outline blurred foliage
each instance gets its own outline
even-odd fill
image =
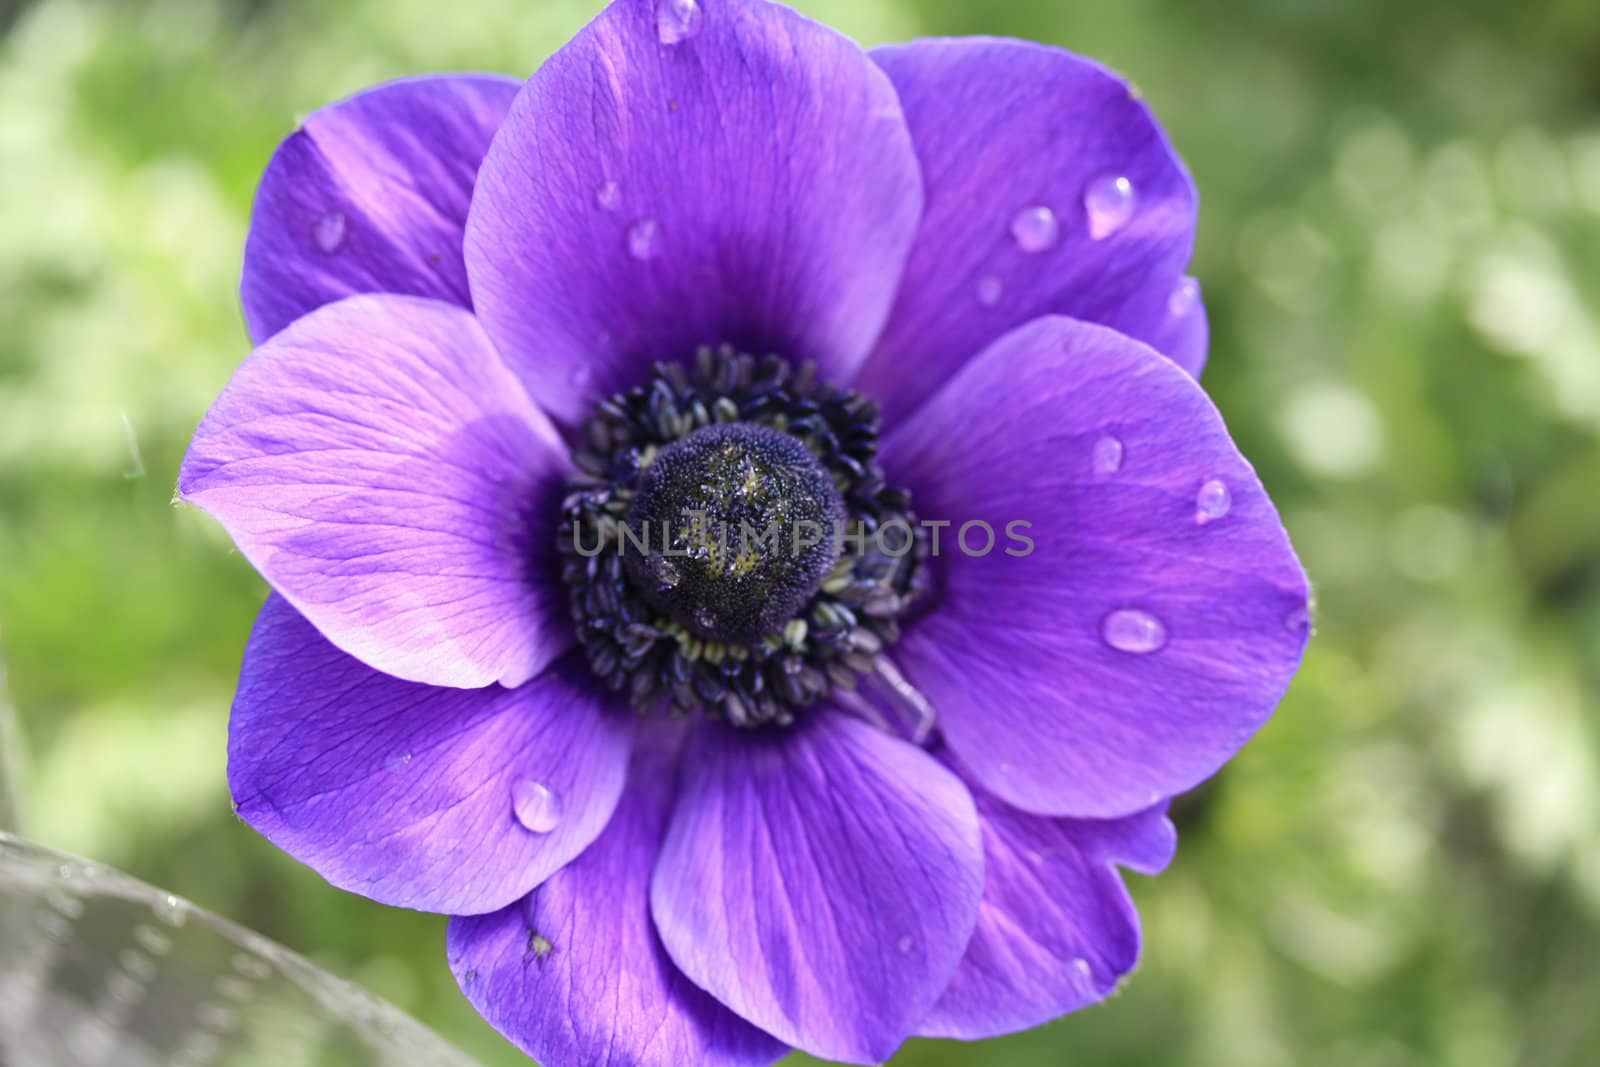
[[[869,42],[927,34],[1016,34],[1090,53],[1134,79],[1193,168],[1204,199],[1197,262],[1215,329],[1207,384],[1278,502],[1318,588],[1318,638],[1281,712],[1224,774],[1178,806],[1184,844],[1168,875],[1134,881],[1148,934],[1144,968],[1112,1002],[1031,1033],[972,1047],[913,1041],[895,1064],[1119,1064],[1382,1067],[1600,1063],[1600,479],[1600,9],[1590,0],[1508,4],[1493,0],[1237,0],[1214,4],[1029,0],[811,0],[799,6]],[[524,1063],[463,1003],[443,963],[443,920],[380,907],[332,889],[232,818],[223,776],[226,711],[240,652],[263,588],[210,521],[168,503],[185,438],[247,347],[234,292],[253,183],[295,116],[380,79],[441,68],[529,72],[595,10],[593,0],[469,0],[446,11],[431,0],[168,0],[0,2],[0,630],[28,768],[22,819],[38,840],[116,865],[254,927],[387,996],[490,1065]]]

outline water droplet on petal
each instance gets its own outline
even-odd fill
[[[1213,479],[1203,484],[1196,497],[1196,522],[1202,525],[1223,518],[1229,512],[1232,503],[1230,490],[1222,481]]]
[[[325,254],[333,254],[343,245],[347,231],[347,218],[341,211],[329,211],[319,218],[313,229],[313,237],[318,248]]]
[[[621,203],[621,187],[617,181],[607,181],[596,189],[596,200],[600,207],[607,211],[615,211]]]
[[[979,302],[983,307],[992,308],[998,305],[1004,293],[1004,287],[1002,281],[995,275],[986,275],[979,279],[977,287],[977,297]]]
[[[1168,310],[1171,317],[1178,318],[1187,316],[1199,302],[1200,294],[1199,284],[1193,277],[1184,277],[1178,281],[1168,298]]]
[[[1108,614],[1102,622],[1101,630],[1104,641],[1113,649],[1132,654],[1148,654],[1159,650],[1165,646],[1168,636],[1164,624],[1150,613],[1136,609],[1119,609]]]
[[[1012,220],[1011,233],[1018,247],[1026,253],[1039,253],[1054,247],[1059,239],[1060,229],[1056,215],[1049,207],[1036,205],[1024,209]]]
[[[559,794],[544,784],[531,778],[519,778],[512,785],[512,800],[514,813],[517,819],[525,828],[534,833],[545,834],[552,832],[560,823],[564,810],[564,804]]]
[[[1098,241],[1122,229],[1133,215],[1137,201],[1137,194],[1131,181],[1124,176],[1108,174],[1092,180],[1085,190],[1083,200],[1090,236]]]
[[[1285,626],[1291,633],[1300,634],[1305,632],[1311,628],[1312,620],[1311,610],[1307,607],[1294,609],[1285,619]]]
[[[1093,447],[1092,456],[1093,469],[1097,475],[1107,476],[1117,473],[1122,467],[1125,449],[1122,441],[1115,436],[1107,435],[1098,439]]]
[[[1092,981],[1093,977],[1093,973],[1092,968],[1088,960],[1080,957],[1073,960],[1071,966],[1081,977],[1087,981]]]
[[[896,946],[899,953],[904,956],[910,955],[916,947],[916,939],[912,936],[908,934],[899,938]]]
[[[656,11],[656,23],[658,38],[663,45],[673,45],[697,36],[703,26],[704,14],[697,0],[658,0]]]
[[[644,261],[654,258],[658,252],[659,223],[655,220],[647,218],[639,221],[630,228],[627,237],[628,250],[631,256],[637,260]]]

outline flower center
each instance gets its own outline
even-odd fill
[[[645,600],[700,637],[720,642],[750,642],[777,631],[814,596],[838,558],[843,505],[833,481],[812,453],[795,437],[761,425],[742,422],[703,427],[663,448],[643,474],[625,519],[628,535],[620,542],[625,571]]]
[[[800,711],[880,668],[880,653],[899,636],[899,620],[928,589],[927,538],[909,508],[909,495],[886,484],[877,463],[877,406],[855,392],[818,382],[813,365],[795,368],[776,356],[757,360],[726,348],[700,350],[692,364],[658,364],[648,383],[602,401],[583,427],[561,522],[562,573],[579,638],[597,675],[643,710],[666,706],[678,713],[702,710],[743,726],[791,724]]]

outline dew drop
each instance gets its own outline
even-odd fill
[[[1093,977],[1093,973],[1092,968],[1088,960],[1080,957],[1073,960],[1071,964],[1072,968],[1086,981],[1092,981]]]
[[[1098,439],[1093,447],[1092,456],[1092,465],[1095,473],[1102,477],[1116,474],[1123,465],[1125,449],[1122,440],[1110,434]]]
[[[525,828],[534,833],[545,834],[552,832],[559,824],[563,814],[564,804],[559,794],[540,782],[530,778],[519,778],[512,785],[512,800],[514,813],[517,819]]]
[[[995,275],[986,275],[979,279],[977,287],[977,297],[980,304],[986,308],[992,308],[998,305],[1004,293],[1004,287],[1002,281]]]
[[[1137,195],[1132,183],[1126,176],[1107,174],[1092,180],[1084,191],[1083,201],[1091,238],[1098,240],[1110,236],[1124,227],[1132,216],[1136,207]]]
[[[1119,651],[1134,654],[1148,654],[1159,650],[1165,646],[1168,636],[1164,624],[1153,615],[1139,609],[1119,609],[1108,614],[1102,622],[1101,629],[1102,636],[1107,645]]]
[[[697,0],[658,0],[656,11],[656,26],[659,41],[664,45],[673,45],[695,37],[703,26],[704,14]]]
[[[1312,616],[1309,607],[1302,607],[1290,612],[1286,617],[1284,623],[1286,629],[1295,634],[1302,634],[1311,628],[1312,622]]]
[[[1011,226],[1012,236],[1019,248],[1026,253],[1039,253],[1054,247],[1059,240],[1060,230],[1059,223],[1054,212],[1046,206],[1037,205],[1025,208],[1014,217]]]
[[[182,927],[186,921],[188,913],[188,904],[176,896],[168,895],[152,904],[152,909],[156,917],[172,927]]]
[[[1223,518],[1229,512],[1232,503],[1230,490],[1222,481],[1213,479],[1206,482],[1200,489],[1196,498],[1196,522],[1202,525]]]
[[[617,181],[607,181],[597,188],[595,196],[600,207],[607,211],[615,211],[621,204],[621,187]]]
[[[316,245],[324,254],[332,254],[338,251],[345,241],[347,230],[347,220],[345,214],[337,210],[327,212],[319,218],[314,227],[313,234]]]
[[[1177,282],[1168,299],[1168,312],[1174,318],[1186,317],[1199,302],[1200,294],[1199,284],[1193,277],[1184,277]]]
[[[654,258],[658,252],[659,223],[654,219],[648,218],[639,221],[632,226],[628,232],[627,239],[629,253],[635,260],[646,261]]]
[[[903,956],[908,956],[912,953],[916,946],[915,938],[911,935],[907,934],[902,936],[898,939],[896,947],[899,953]]]
[[[656,557],[651,560],[651,570],[656,580],[659,590],[664,591],[675,588],[681,582],[681,573],[677,565],[665,557]]]

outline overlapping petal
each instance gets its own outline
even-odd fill
[[[1168,291],[1159,290],[1142,294],[1140,301],[1127,305],[1105,323],[1147,343],[1176,362],[1195,378],[1199,378],[1207,360],[1210,336],[1208,317],[1199,281],[1186,276]]]
[[[392,905],[449,913],[476,913],[501,908],[525,894],[581,852],[602,831],[622,792],[631,745],[633,718],[597,692],[586,663],[575,653],[521,688],[448,689],[403,682],[373,670],[335,648],[280,596],[265,604],[245,655],[229,733],[229,782],[239,814],[266,837],[338,886]],[[535,818],[519,820],[515,806],[530,803],[530,793],[545,805]]]
[[[382,84],[316,111],[279,146],[265,172],[257,196],[245,252],[241,294],[249,333],[258,344],[315,307],[358,293],[385,292],[434,297],[470,307],[462,250],[464,225],[478,167],[519,86],[518,80],[503,76],[466,74],[419,77]]]
[[[890,80],[849,39],[766,0],[618,0],[541,68],[519,95],[482,168],[467,227],[466,254],[473,301],[490,336],[548,411],[566,421],[587,413],[595,395],[638,384],[639,372],[653,360],[686,358],[699,346],[724,343],[819,363],[825,377],[849,379],[883,326],[922,207],[919,167]]]
[[[789,1049],[739,1018],[679,972],[662,946],[650,916],[649,883],[673,801],[683,724],[643,726],[624,795],[603,835],[577,859],[521,901],[493,914],[453,919],[449,929],[449,961],[465,995],[493,1025],[541,1064],[604,1067],[759,1067],[780,1058]]]
[[[921,518],[952,521],[940,551],[941,599],[895,648],[896,659],[937,708],[945,738],[977,781],[1005,801],[1035,813],[1095,817],[1127,815],[1193,786],[1220,768],[1271,714],[1299,663],[1307,638],[1307,582],[1272,504],[1200,387],[1174,363],[1111,329],[1049,317],[1006,335],[967,365],[910,421],[888,435],[882,453],[890,477],[911,487]],[[992,550],[980,526],[971,526],[963,552],[958,527],[985,522],[996,532]]]
[[[861,1063],[882,1062],[910,1035],[948,983],[974,927],[982,884],[982,850],[973,799],[959,779],[933,757],[854,718],[821,707],[791,730],[755,732],[716,727],[697,732],[686,751],[679,796],[652,885],[652,909],[663,943],[683,972],[745,1018],[783,1041],[825,1058]]]
[[[1163,804],[1128,817],[1111,820],[1080,820],[1035,816],[1020,812],[974,786],[973,791],[983,828],[985,883],[978,923],[956,975],[919,1031],[924,1035],[974,1040],[1028,1029],[1105,998],[1138,962],[1140,939],[1139,918],[1116,867],[1117,863],[1151,875],[1165,868],[1176,846],[1176,836]]]
[[[1125,82],[1088,60],[1036,43],[988,37],[917,41],[874,49],[872,56],[894,80],[912,134],[926,185],[926,210],[891,319],[857,383],[882,402],[889,423],[912,411],[992,340],[1042,314],[1062,314],[1111,325],[1153,345],[1167,340],[1171,302],[1191,253],[1197,203],[1192,182],[1150,112]],[[1195,373],[1204,356],[1185,343],[1180,358]],[[1180,309],[1180,319],[1204,314],[1197,301]]]
[[[469,312],[441,302],[411,297],[367,295],[322,307],[273,337],[245,361],[196,431],[178,480],[182,496],[218,518],[256,569],[337,646],[377,669],[413,681],[463,687],[526,682],[571,642],[553,554],[566,455],[558,436],[497,357]]]

